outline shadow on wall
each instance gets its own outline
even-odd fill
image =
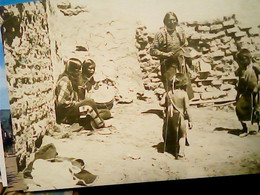
[[[13,129],[15,137],[15,150],[17,155],[18,171],[22,171],[27,165],[27,159],[31,153],[36,152],[41,145],[43,136],[47,133],[47,131],[52,129],[55,123],[53,88],[53,72],[52,63],[50,59],[50,43],[48,31],[46,8],[45,1],[40,2],[33,2],[2,7],[1,14],[3,19],[2,32],[7,81],[9,93],[10,104],[10,108],[12,115]]]

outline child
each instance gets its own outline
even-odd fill
[[[172,90],[166,92],[160,104],[162,106],[166,107],[166,116],[164,120],[163,131],[163,135],[165,150],[166,151],[174,155],[177,160],[180,157],[184,157],[184,152],[185,142],[188,146],[187,135],[187,119],[189,128],[190,130],[192,127],[191,119],[189,111],[189,99],[186,91],[186,87],[188,83],[188,81],[184,74],[180,73],[177,73],[172,85]]]
[[[239,66],[239,67],[235,73],[239,78],[238,84],[236,88],[237,89],[236,104],[236,113],[239,120],[243,128],[242,133],[239,135],[242,137],[247,136],[249,133],[256,134],[258,131],[253,131],[249,132],[249,130],[246,123],[251,122],[252,125],[255,121],[258,125],[259,130],[259,112],[260,108],[259,99],[259,64],[253,63],[252,58],[250,51],[246,49],[243,49],[238,52],[236,60]]]

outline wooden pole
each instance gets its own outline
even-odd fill
[[[222,105],[235,103],[236,101],[236,100],[232,98],[233,99],[224,99],[208,100],[201,100],[192,102],[191,100],[190,105],[198,105],[202,104],[215,103],[220,103],[216,105],[218,105],[222,103]]]

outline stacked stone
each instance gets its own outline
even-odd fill
[[[164,92],[163,85],[160,78],[161,74],[160,73],[160,65],[159,60],[152,57],[151,58],[150,51],[150,46],[153,40],[153,36],[148,33],[147,30],[146,26],[139,26],[136,30],[136,36],[135,34],[136,40],[136,47],[138,50],[138,59],[143,76],[142,75],[144,87],[147,90],[153,90],[159,99],[160,99],[162,95]]]
[[[237,51],[243,48],[249,49],[252,54],[259,53],[260,49],[260,44],[259,29],[254,29],[251,27],[243,25],[236,20],[235,15],[210,22],[204,22],[182,23],[181,26],[185,33],[188,41],[188,47],[195,49],[191,51],[197,55],[191,54],[192,64],[192,70],[196,73],[192,77],[192,85],[195,95],[192,101],[193,104],[208,102],[217,102],[234,100],[236,94],[235,85],[238,79],[234,73],[238,66],[235,60],[235,58]],[[144,27],[139,27],[136,31],[136,37],[138,52],[138,57],[142,71],[144,72],[144,85],[147,90],[154,90],[160,99],[162,93],[164,92],[162,83],[159,81],[160,76],[159,67],[154,71],[152,71],[155,66],[158,66],[158,60],[152,59],[148,52],[150,45],[148,40],[153,36],[146,34],[147,29]]]
[[[193,87],[195,94],[194,103],[197,101],[202,102],[206,101],[210,102],[210,101],[214,102],[229,100],[234,100],[236,94],[235,85],[238,79],[234,73],[238,66],[235,60],[236,53],[243,48],[249,49],[252,54],[260,50],[259,43],[259,33],[251,27],[243,25],[236,20],[235,15],[229,17],[225,17],[221,20],[217,20],[210,22],[206,22],[198,23],[198,22],[182,24],[188,35],[189,46],[192,47],[201,54],[201,57],[192,61],[197,73],[197,77],[193,81]]]
[[[50,59],[50,43],[48,35],[48,29],[46,12],[46,8],[44,2],[30,2],[32,3],[14,5],[7,7],[7,11],[4,16],[3,30],[4,50],[6,68],[9,91],[10,106],[12,117],[13,128],[15,137],[15,149],[17,153],[18,163],[18,169],[23,170],[28,162],[27,158],[39,148],[41,144],[43,136],[47,133],[48,129],[51,129],[55,120],[53,94],[53,86],[52,65]]]

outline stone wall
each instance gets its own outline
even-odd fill
[[[192,84],[195,95],[192,104],[207,102],[219,102],[223,101],[234,100],[236,94],[235,85],[237,79],[234,72],[238,67],[235,58],[237,51],[242,48],[248,48],[254,55],[260,52],[260,42],[259,29],[253,29],[252,27],[243,25],[237,21],[235,15],[233,16],[206,22],[181,23],[180,26],[184,31],[188,41],[188,46],[194,49],[191,53],[192,63],[191,71],[195,73],[192,77]],[[159,61],[151,57],[149,53],[150,46],[153,40],[154,34],[149,34],[145,26],[139,26],[136,31],[136,39],[138,51],[138,58],[143,74],[144,85],[146,89],[153,90],[159,99],[164,91],[163,86],[160,80],[160,76],[159,65]]]
[[[53,126],[55,120],[53,94],[53,78],[52,74],[53,70],[52,64],[50,58],[50,42],[48,34],[48,28],[46,10],[46,6],[44,2],[31,2],[29,3],[7,6],[2,16],[4,22],[2,26],[4,49],[4,55],[9,92],[10,106],[12,117],[13,127],[15,138],[15,149],[17,153],[18,169],[21,170],[26,166],[31,153],[33,153],[41,146],[42,138]]]

